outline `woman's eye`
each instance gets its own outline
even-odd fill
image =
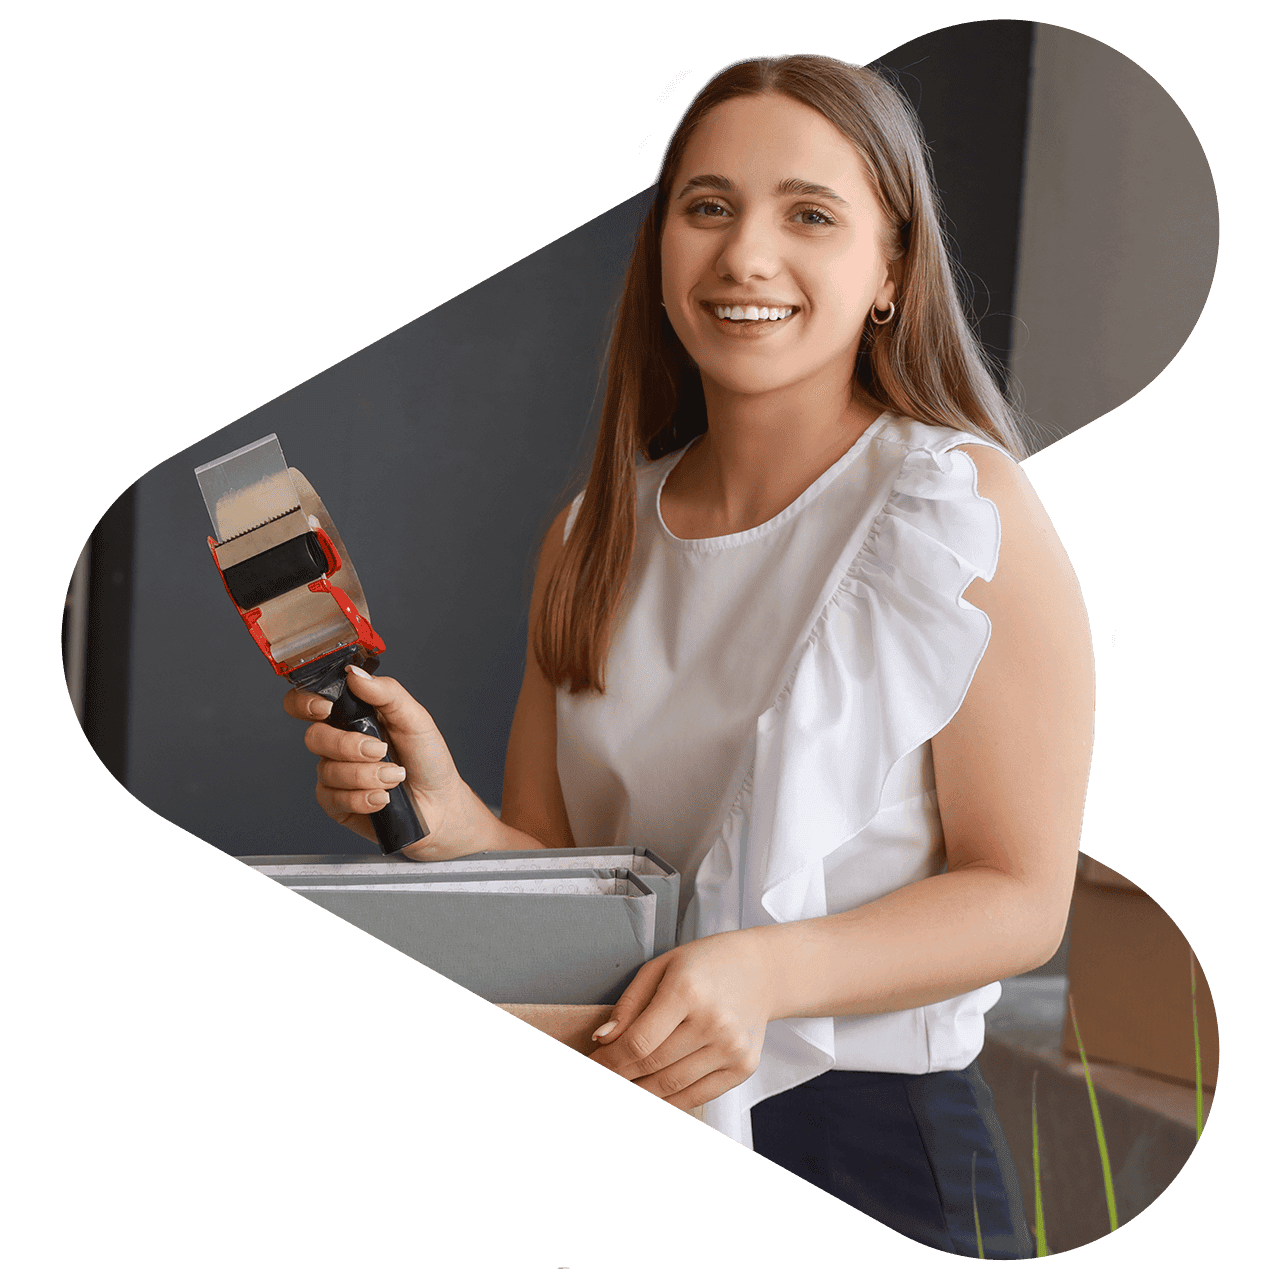
[[[726,215],[727,211],[722,204],[709,200],[704,200],[696,203],[690,207],[690,212],[695,214],[716,217]]]
[[[806,208],[798,212],[795,216],[803,225],[814,226],[820,226],[835,225],[835,220],[823,210],[818,208]]]

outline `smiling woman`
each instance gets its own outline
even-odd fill
[[[976,1060],[999,980],[1046,961],[1061,940],[1071,893],[1091,745],[1092,667],[1083,603],[1061,546],[1017,463],[1017,429],[963,316],[944,248],[924,149],[908,106],[880,76],[819,57],[740,63],[700,92],[673,137],[632,260],[615,328],[598,444],[588,485],[545,539],[534,589],[526,669],[508,746],[501,820],[461,780],[431,716],[394,681],[356,673],[363,699],[379,707],[400,765],[365,758],[368,740],[324,724],[329,704],[295,690],[286,701],[319,758],[317,796],[330,816],[365,835],[392,782],[405,781],[432,833],[409,856],[440,860],[482,849],[623,844],[648,846],[682,871],[680,946],[642,967],[599,1032],[595,1060],[683,1109],[705,1104],[707,1122],[912,1238],[951,1252],[977,1253],[976,1212],[986,1257],[1030,1254],[1016,1174]]]
[[[997,387],[959,299],[940,226],[932,179],[917,121],[899,92],[877,73],[824,58],[797,57],[736,63],[700,91],[671,139],[659,177],[657,195],[637,239],[613,336],[601,431],[580,513],[552,573],[534,640],[537,659],[554,684],[601,691],[607,633],[631,558],[634,537],[635,453],[661,457],[707,431],[719,385],[703,366],[714,350],[694,352],[685,343],[697,343],[687,298],[669,294],[668,251],[699,239],[688,219],[718,227],[702,239],[725,243],[724,271],[711,264],[705,279],[705,301],[740,299],[804,303],[777,293],[779,285],[817,287],[824,313],[810,317],[789,361],[765,343],[756,373],[752,360],[739,360],[738,376],[787,380],[807,360],[814,369],[824,352],[836,362],[823,381],[840,415],[891,408],[915,421],[973,431],[1020,458],[1025,452],[1015,414]],[[795,253],[757,275],[749,262],[745,281],[733,279],[734,254],[755,252],[761,209],[735,209],[734,191],[755,174],[758,195],[770,191],[780,220],[790,194],[793,235],[765,246],[771,253],[789,242]],[[787,394],[756,401],[753,411],[780,407],[793,448],[773,453],[762,468],[769,475],[805,453],[795,434],[807,417],[795,418]],[[876,255],[892,280],[875,315],[847,294],[860,270],[874,272]],[[736,149],[742,168],[736,177],[704,158],[715,137]],[[718,332],[771,335],[760,322],[730,327],[717,324]],[[830,176],[801,171],[800,160],[830,169]],[[851,444],[853,424],[845,422],[842,439]],[[795,255],[812,236],[811,254]],[[767,156],[774,176],[761,179]]]
[[[716,463],[705,447],[692,451],[665,486],[667,526],[687,537],[717,536],[763,524],[809,486],[815,460],[830,465],[877,416],[877,408],[865,393],[850,397],[849,374],[872,308],[892,317],[897,290],[891,232],[858,154],[836,128],[796,100],[774,93],[728,100],[691,136],[679,173],[692,172],[671,202],[661,239],[662,289],[668,321],[701,373],[709,418],[719,419],[749,396],[751,426],[736,436],[739,445],[770,450],[784,430],[791,445],[760,472],[769,484],[753,492],[730,484],[709,510],[700,483]],[[703,164],[733,158],[734,176],[699,172]],[[796,414],[797,387],[811,411]],[[729,500],[748,504],[730,511]],[[775,178],[795,171],[809,176]]]
[[[844,405],[848,398],[850,355],[855,354],[871,307],[890,313],[896,294],[890,232],[860,158],[837,129],[792,98],[773,94],[728,100],[692,137],[679,169],[694,171],[673,199],[661,240],[662,286],[668,318],[684,347],[715,389],[737,394],[776,394],[806,378],[823,378]],[[701,164],[735,156],[738,176],[699,172]],[[823,182],[795,177],[773,178],[779,171],[823,176]],[[760,349],[739,347],[741,342],[768,344]]]

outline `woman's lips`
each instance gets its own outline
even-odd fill
[[[758,305],[724,304],[710,303],[707,304],[718,319],[728,319],[739,322],[760,320],[775,321],[789,317],[794,308],[790,306]]]
[[[699,305],[720,332],[737,337],[762,337],[773,331],[783,327],[798,313],[799,308],[789,305],[773,305],[704,302]]]

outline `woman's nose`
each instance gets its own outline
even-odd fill
[[[766,218],[743,216],[727,229],[715,267],[720,278],[744,282],[751,279],[769,279],[777,272],[779,247],[773,229]]]

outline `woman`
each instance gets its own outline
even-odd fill
[[[365,835],[390,786],[405,779],[432,832],[409,856],[445,859],[481,849],[634,843],[651,847],[683,872],[681,946],[643,966],[597,1034],[596,1060],[683,1109],[703,1104],[709,1123],[908,1235],[943,1249],[975,1254],[974,1188],[987,1257],[1030,1252],[1016,1176],[975,1061],[998,979],[1036,967],[1057,949],[1069,907],[1091,742],[1092,670],[1084,607],[1063,550],[1015,461],[1018,433],[956,300],[917,123],[895,90],[872,72],[804,56],[739,64],[716,77],[695,100],[668,147],[654,205],[638,237],[614,333],[599,443],[587,489],[556,521],[542,547],[532,600],[528,662],[509,741],[501,821],[463,783],[431,718],[395,681],[354,673],[358,693],[379,707],[400,764],[378,763],[384,745],[322,724],[329,704],[296,690],[285,701],[319,759],[317,797],[329,815]]]

